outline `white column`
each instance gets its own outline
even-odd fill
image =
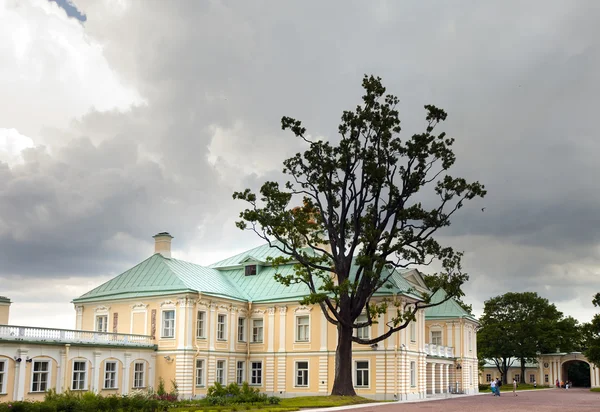
[[[275,307],[267,307],[268,319],[268,329],[267,350],[266,363],[265,378],[265,391],[268,393],[274,393],[275,370],[274,347],[274,327]]]
[[[177,312],[177,322],[176,326],[177,330],[178,344],[177,349],[193,349],[192,340],[193,328],[192,324],[193,320],[193,312],[194,302],[191,298],[183,297],[178,300],[179,305],[179,309]]]
[[[461,340],[460,331],[460,323],[458,322],[454,324],[454,345],[453,345],[455,349],[455,357],[462,357],[464,352],[462,352]]]
[[[435,379],[436,365],[435,363],[431,363],[431,390],[432,394],[436,394],[436,381]]]
[[[122,382],[123,382],[122,394],[124,394],[124,395],[129,393],[130,386],[131,386],[129,381],[130,375],[131,353],[125,353],[124,355],[123,370],[123,378]]]
[[[25,387],[26,367],[26,359],[29,351],[25,350],[19,349],[17,353],[17,357],[21,358],[21,362],[15,362],[15,372],[16,377],[15,382],[15,391],[16,395],[14,399],[23,401],[26,389]]]
[[[234,306],[230,306],[230,321],[229,319],[230,326],[230,352],[235,352],[235,343],[237,340],[237,329],[236,331],[238,315],[237,317],[238,308]]]
[[[57,367],[56,386],[56,393],[62,393],[64,380],[64,375],[66,372],[67,359],[66,358],[66,350],[60,350],[60,357],[58,361]]]
[[[279,345],[277,361],[277,384],[276,391],[279,392],[275,395],[282,395],[285,393],[286,385],[286,356],[285,352],[286,348],[286,332],[287,306],[279,306]]]
[[[152,353],[151,356],[151,360],[148,369],[148,384],[154,388],[158,387],[157,386],[156,377],[155,378],[156,357],[157,357],[156,353]]]
[[[453,324],[451,323],[446,323],[446,330],[447,338],[446,342],[447,346],[454,347],[453,337],[452,330]]]
[[[446,365],[440,364],[439,367],[439,393],[445,393],[444,386],[445,388],[444,377],[444,366]]]
[[[214,352],[215,348],[216,322],[216,314],[215,312],[216,308],[216,304],[213,302],[209,302],[209,321],[207,326],[207,330],[209,341],[209,350]]]
[[[76,311],[76,329],[80,330],[82,329],[82,325],[83,311],[84,307],[82,305],[78,305],[75,307]]]
[[[285,352],[286,348],[286,328],[287,310],[287,306],[280,306],[279,309],[279,352]]]
[[[92,369],[92,374],[91,374],[93,378],[91,384],[92,385],[88,385],[91,391],[95,393],[98,393],[98,384],[100,377],[100,359],[101,352],[95,351],[93,352]]]

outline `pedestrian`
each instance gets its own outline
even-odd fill
[[[556,387],[559,388],[560,388],[560,383],[558,379],[556,379]]]
[[[516,393],[517,383],[516,378],[514,378],[513,381],[513,395],[515,396],[519,396]]]
[[[496,380],[492,380],[490,384],[491,389],[493,396],[496,396],[496,392],[497,388],[496,384]]]
[[[497,396],[501,396],[501,392],[500,392],[502,384],[502,380],[497,378],[496,381],[496,390]]]

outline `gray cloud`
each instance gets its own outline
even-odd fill
[[[233,190],[259,186],[265,179],[278,179],[282,160],[303,148],[292,136],[279,130],[282,114],[300,118],[313,136],[334,136],[342,109],[350,109],[360,102],[362,74],[371,73],[382,76],[389,91],[399,96],[405,135],[423,130],[423,104],[435,104],[449,111],[449,121],[441,128],[456,138],[458,161],[453,173],[487,184],[488,197],[460,211],[452,226],[443,233],[448,242],[466,250],[465,265],[472,279],[465,287],[474,303],[509,290],[538,290],[554,300],[569,300],[596,286],[599,197],[594,189],[598,167],[595,159],[600,143],[594,138],[600,62],[597,22],[600,13],[593,2],[509,2],[489,4],[471,1],[446,3],[350,2],[260,2],[244,3],[170,2],[118,3],[78,0],[75,6],[87,16],[84,33],[103,47],[102,52],[121,82],[144,99],[128,110],[89,110],[82,116],[76,112],[67,128],[48,122],[39,126],[47,148],[28,149],[23,165],[0,165],[0,276],[104,276],[124,270],[152,252],[150,235],[166,229],[176,235],[175,244],[189,258],[199,251],[210,264],[210,250],[238,249],[257,242],[232,226],[244,204],[231,200]],[[13,127],[6,118],[0,127]],[[25,105],[10,110],[27,111]]]

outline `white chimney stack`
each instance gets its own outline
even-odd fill
[[[174,238],[167,232],[162,232],[152,236],[155,240],[155,254],[160,253],[163,257],[167,258],[171,258],[171,240]]]

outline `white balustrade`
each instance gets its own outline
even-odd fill
[[[454,352],[453,347],[448,347],[439,345],[431,344],[425,344],[425,352],[427,355],[434,356],[449,358],[454,358]]]
[[[4,325],[0,325],[0,340],[23,341],[41,341],[63,343],[79,343],[109,345],[124,346],[153,347],[152,336],[115,333],[107,333],[91,331],[78,330],[56,329],[22,326]]]

